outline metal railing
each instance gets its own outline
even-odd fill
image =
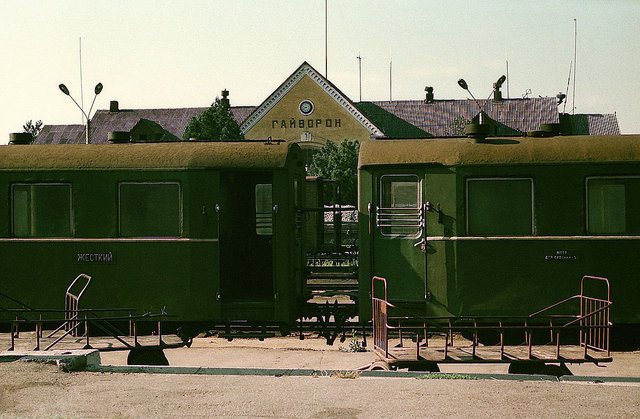
[[[424,225],[424,213],[422,207],[410,208],[386,208],[376,207],[375,211],[376,221],[376,226],[381,230],[382,234],[418,234]]]
[[[454,346],[454,333],[471,332],[473,336],[472,341],[472,357],[476,359],[476,349],[478,345],[478,333],[482,331],[491,331],[499,333],[500,343],[500,358],[505,360],[505,333],[519,331],[524,333],[524,343],[527,348],[527,359],[532,359],[533,346],[533,334],[548,333],[550,337],[550,343],[556,343],[555,353],[556,359],[561,360],[561,337],[570,333],[579,332],[578,345],[584,349],[583,358],[588,359],[588,350],[610,353],[610,309],[611,303],[609,281],[605,278],[586,275],[581,280],[580,293],[558,302],[532,314],[523,316],[466,316],[462,317],[448,316],[439,317],[431,316],[402,315],[402,308],[388,302],[388,293],[387,282],[385,278],[374,276],[372,280],[372,311],[374,351],[386,359],[390,358],[389,340],[391,331],[397,332],[400,342],[398,346],[402,347],[405,334],[416,334],[416,359],[420,359],[420,343],[424,338],[424,346],[428,346],[429,334],[445,333],[444,359],[447,359],[449,347]],[[600,282],[606,284],[606,298],[596,298],[585,293],[585,280]],[[574,301],[579,302],[579,313],[552,314],[553,310],[565,306]],[[377,297],[376,284],[382,284],[384,297]],[[392,309],[394,316],[388,315]]]

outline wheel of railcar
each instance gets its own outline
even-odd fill
[[[280,324],[279,325],[279,330],[282,337],[287,336],[291,333],[291,329],[289,325],[282,323]]]
[[[168,360],[165,355],[162,348],[156,347],[138,347],[131,349],[127,358],[127,365],[169,365]]]

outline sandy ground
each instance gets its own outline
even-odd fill
[[[451,379],[377,378],[352,375],[332,375],[321,372],[314,377],[224,376],[103,373],[63,373],[55,366],[32,362],[0,363],[0,417],[13,417],[295,417],[312,418],[461,416],[478,417],[496,416],[523,417],[564,416],[569,417],[640,417],[640,383],[603,383],[596,380],[584,383]],[[319,370],[352,369],[377,359],[372,352],[353,353],[339,350],[348,346],[348,342],[327,346],[323,339],[271,338],[262,342],[253,339],[228,341],[213,337],[195,339],[193,347],[167,350],[166,354],[172,366],[248,367],[267,368],[309,368]],[[575,375],[640,377],[640,352],[613,354],[614,362],[604,367],[569,365]],[[441,365],[442,372],[506,372],[506,365]],[[101,353],[102,364],[126,365],[126,352]]]
[[[309,377],[214,376],[100,373],[62,373],[54,366],[31,362],[17,361],[0,364],[0,415],[4,417],[292,417],[313,418],[462,416],[475,417],[501,416],[510,417],[547,417],[552,416],[575,417],[638,417],[640,413],[640,387],[620,384],[587,384],[552,382],[422,379],[410,378],[360,378],[351,379],[327,376]]]

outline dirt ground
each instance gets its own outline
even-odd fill
[[[362,377],[350,379],[333,376],[302,377],[224,376],[100,373],[63,373],[55,366],[31,362],[17,361],[0,364],[0,416],[5,417],[255,417],[290,417],[317,418],[450,416],[485,417],[491,416],[520,417],[562,416],[567,417],[638,417],[640,413],[640,385],[549,382],[389,378],[374,378]]]
[[[275,376],[244,376],[96,373],[91,372],[65,373],[53,365],[22,361],[0,363],[0,417],[221,417],[292,417],[315,418],[450,416],[484,417],[491,416],[530,417],[554,416],[581,417],[611,416],[620,417],[640,417],[640,383],[604,383],[596,379],[588,382],[512,381],[459,379],[438,379],[426,375],[419,378],[379,378],[359,376],[355,374],[328,374],[323,370],[352,369],[376,359],[372,352],[353,353],[344,351],[349,342],[327,346],[323,339],[272,338],[261,342],[257,340],[227,340],[211,337],[195,339],[193,347],[167,350],[166,354],[172,366],[198,366],[252,368],[307,368],[321,371],[313,377]],[[640,377],[640,352],[613,354],[614,362],[604,367],[569,365],[575,375]],[[507,367],[503,365],[441,366],[444,372],[467,372],[504,373]],[[102,364],[126,365],[126,352],[101,353]]]

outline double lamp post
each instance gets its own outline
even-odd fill
[[[64,94],[70,97],[75,104],[81,111],[85,118],[86,122],[86,136],[85,143],[90,145],[90,119],[89,115],[90,115],[97,96],[102,91],[103,87],[102,83],[97,83],[94,89],[95,94],[90,108],[88,113],[85,113],[83,109],[76,101],[71,95],[69,90],[64,84],[60,84],[58,87]]]

